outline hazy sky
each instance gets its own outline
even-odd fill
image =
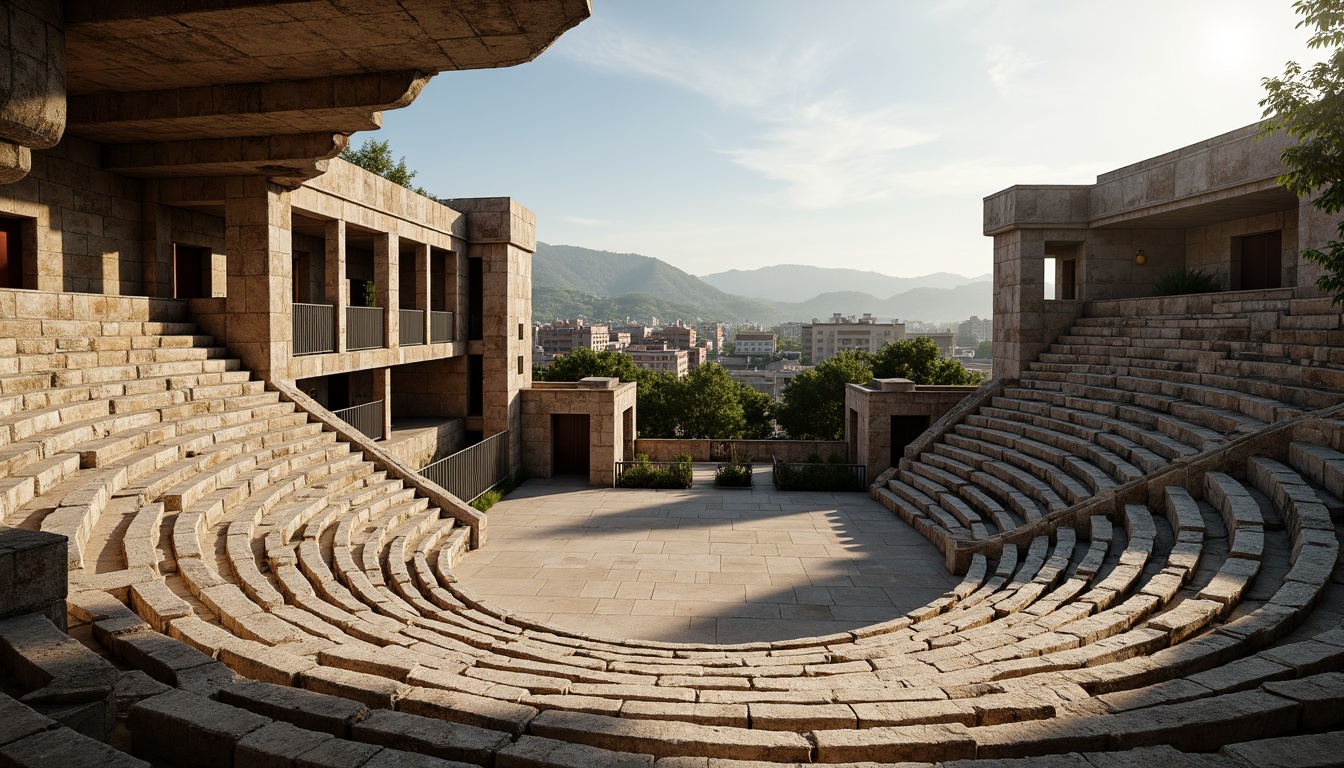
[[[945,270],[972,275],[991,271],[990,241],[981,234],[982,197],[1016,183],[1091,183],[1099,173],[1252,123],[1259,118],[1260,78],[1281,73],[1286,60],[1314,61],[1288,0],[811,0],[594,0],[594,13],[533,62],[515,68],[438,75],[410,108],[385,113],[380,133],[420,174],[415,181],[441,197],[512,196],[537,213],[541,241],[655,256],[696,274],[782,263],[847,266],[907,277]]]

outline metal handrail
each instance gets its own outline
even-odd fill
[[[420,470],[418,474],[442,487],[464,502],[470,503],[510,475],[510,453],[509,430],[504,430],[460,451],[430,464]]]
[[[335,306],[327,304],[292,303],[292,354],[297,355],[334,352],[336,348],[335,343]]]
[[[384,438],[384,400],[378,400],[372,402],[334,411],[332,413],[373,440],[380,440]]]
[[[453,313],[444,311],[430,311],[430,343],[444,343],[453,341]]]
[[[351,351],[365,349],[385,347],[385,310],[380,307],[366,307],[348,306],[347,311],[347,349]]]
[[[424,310],[414,309],[399,309],[399,326],[398,333],[400,346],[422,345],[426,343],[424,321]]]

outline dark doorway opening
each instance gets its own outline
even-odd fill
[[[351,407],[350,394],[350,377],[348,373],[331,374],[328,379],[328,392],[327,396],[328,402],[327,409],[333,411],[340,410]]]
[[[590,468],[589,443],[589,432],[590,418],[588,414],[552,414],[552,458],[553,474],[558,475],[576,474],[587,476]]]
[[[173,298],[184,299],[202,298],[207,295],[205,288],[205,278],[208,273],[207,264],[210,253],[205,248],[173,243]]]
[[[1076,281],[1077,259],[1071,258],[1069,259],[1060,259],[1057,264],[1058,278],[1058,283],[1056,291],[1056,298],[1060,300],[1076,300]]]
[[[0,218],[0,280],[4,280],[4,287],[18,289],[23,287],[23,271],[24,251],[22,233],[22,221],[18,219]]]
[[[1282,231],[1273,231],[1240,238],[1240,290],[1261,290],[1281,287],[1282,247]]]
[[[892,415],[891,420],[891,447],[890,466],[895,467],[899,465],[899,461],[904,455],[905,448],[917,439],[930,426],[930,417],[926,415]]]
[[[479,416],[483,414],[483,392],[484,388],[483,355],[469,355],[467,359],[468,367],[467,385],[468,389],[468,416]]]
[[[467,261],[468,269],[467,303],[468,325],[468,340],[483,340],[483,263],[482,259],[469,257]]]

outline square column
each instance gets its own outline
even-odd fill
[[[227,336],[231,350],[239,355],[244,365],[269,382],[274,377],[287,378],[292,345],[291,262],[291,220],[290,191],[261,177],[229,177],[226,182],[225,203],[225,236],[227,259],[227,294],[226,298]]]
[[[385,347],[389,349],[399,347],[399,236],[393,233],[378,233],[374,239],[374,269],[376,302],[385,310]]]
[[[164,298],[172,298],[172,255],[171,213],[168,206],[152,202],[144,202],[142,206],[142,282],[144,294],[151,297]]]
[[[430,288],[431,284],[431,269],[430,248],[429,244],[416,244],[414,252],[415,268],[415,307],[423,312],[422,321],[424,326],[423,335],[426,344],[432,343],[430,315],[432,307]]]
[[[347,352],[347,308],[350,304],[349,287],[346,275],[345,222],[339,219],[325,223],[325,301],[334,306],[335,324],[335,351],[339,353]]]
[[[389,440],[392,426],[392,370],[389,366],[373,370],[373,392],[375,399],[381,399],[383,403],[382,415],[383,419],[382,432],[384,441]]]

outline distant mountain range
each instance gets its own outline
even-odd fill
[[[992,273],[970,278],[950,273],[942,272],[911,278],[895,277],[876,272],[842,268],[831,268],[802,265],[774,265],[751,270],[733,270],[701,276],[701,280],[725,292],[747,297],[783,302],[805,302],[821,294],[848,292],[860,292],[875,296],[891,296],[918,288],[950,289],[977,282],[992,282]]]
[[[829,318],[835,312],[906,320],[951,321],[992,314],[992,283],[989,275],[971,278],[943,272],[916,278],[901,278],[853,269],[784,265],[744,271],[736,270],[698,278],[657,259],[637,254],[607,252],[579,247],[539,243],[533,258],[533,316],[539,323],[578,317],[606,319],[623,317],[695,320],[754,321],[768,324]]]

